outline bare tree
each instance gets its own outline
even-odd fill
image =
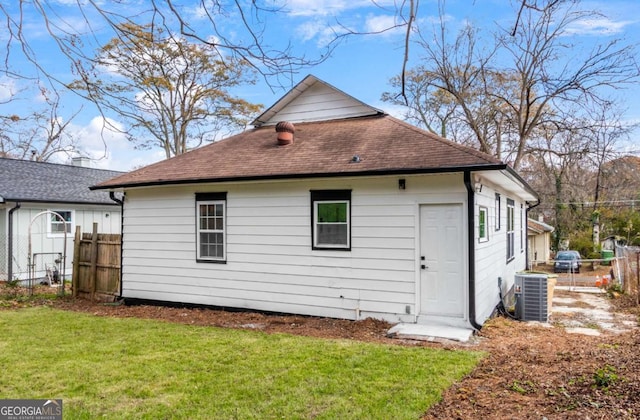
[[[469,129],[476,137],[479,150],[505,157],[516,170],[521,168],[524,157],[530,152],[529,143],[537,129],[552,126],[557,127],[566,126],[562,109],[580,110],[582,103],[601,105],[609,103],[604,88],[619,88],[637,79],[640,73],[633,46],[623,44],[618,38],[590,47],[572,44],[570,34],[572,26],[584,19],[600,16],[593,12],[580,10],[578,0],[554,0],[543,2],[523,1],[516,26],[502,29],[494,35],[494,47],[483,50],[478,46],[478,30],[466,25],[453,41],[449,41],[444,14],[441,9],[441,20],[432,37],[421,36],[420,46],[424,52],[423,65],[415,70],[414,74],[426,74],[435,91],[444,91],[453,98]]]
[[[456,127],[460,118],[456,101],[448,92],[437,87],[430,73],[419,68],[407,72],[403,80],[402,74],[391,79],[390,83],[394,89],[401,90],[404,83],[405,91],[404,96],[389,92],[383,93],[381,100],[402,106],[409,104],[404,115],[406,120],[423,127],[429,131],[440,136],[454,138],[461,143],[472,143],[463,139],[464,134],[458,134]]]
[[[593,185],[593,210],[597,211],[601,205],[600,200],[615,199],[615,194],[607,194],[607,186],[604,179],[606,168],[608,163],[620,157],[620,142],[629,138],[629,133],[636,127],[620,120],[621,111],[615,108],[613,104],[609,103],[597,107],[591,111],[589,120],[585,130],[585,136],[589,144],[590,152],[588,157],[595,174]]]
[[[265,77],[267,81],[293,75],[302,67],[322,61],[329,56],[331,45],[314,59],[296,55],[287,40],[276,46],[268,44],[265,40],[266,22],[269,15],[281,12],[281,8],[268,1],[243,2],[218,0],[199,0],[187,5],[176,3],[172,0],[141,2],[133,0],[121,0],[116,2],[76,1],[66,5],[75,9],[74,15],[82,17],[80,22],[76,18],[66,19],[58,13],[60,5],[50,0],[34,0],[18,4],[0,4],[0,14],[4,15],[6,34],[4,68],[7,73],[20,76],[12,65],[14,55],[19,54],[33,63],[41,75],[52,81],[64,86],[69,81],[61,80],[40,61],[34,47],[37,38],[33,38],[28,28],[37,18],[41,27],[55,43],[62,54],[77,73],[81,74],[95,65],[93,51],[101,46],[101,39],[127,38],[129,26],[150,24],[156,30],[161,30],[206,45],[218,51],[221,56],[232,57],[244,61]],[[194,26],[196,14],[199,21],[206,22],[204,31]],[[232,27],[227,23],[231,21],[239,23]]]
[[[15,113],[0,114],[0,156],[29,160],[48,161],[57,155],[63,155],[67,157],[79,153],[75,138],[68,128],[80,111],[78,110],[66,120],[60,115],[60,97],[43,89],[41,93],[46,102],[42,108],[23,115],[19,115]],[[11,106],[11,101],[7,101],[5,108]]]
[[[558,249],[560,242],[568,240],[570,232],[576,229],[576,223],[583,215],[584,203],[589,201],[589,191],[583,187],[590,179],[593,173],[587,160],[589,153],[589,141],[585,136],[585,129],[566,130],[550,124],[547,126],[539,127],[530,145],[529,152],[525,157],[526,163],[522,172],[525,177],[541,196],[542,206],[542,211],[546,210],[551,213],[552,218],[555,228],[555,239],[554,248]],[[573,126],[585,125],[576,121]],[[569,112],[566,118],[571,118]]]

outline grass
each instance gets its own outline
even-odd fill
[[[483,355],[478,352],[394,346],[343,340],[327,340],[281,334],[193,326],[149,320],[100,317],[42,307],[0,311],[0,366],[4,367],[0,379],[0,398],[63,398],[65,419],[123,418],[255,419],[358,418],[416,419],[441,397],[441,392],[472,369]]]

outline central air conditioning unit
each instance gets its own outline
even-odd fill
[[[515,306],[516,318],[525,321],[531,321],[548,322],[549,317],[548,302],[548,279],[546,274],[515,274],[514,294],[516,302]]]

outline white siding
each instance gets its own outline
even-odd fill
[[[529,258],[530,263],[534,268],[539,263],[545,264],[550,260],[551,238],[551,234],[548,232],[544,232],[539,234],[528,234]]]
[[[321,82],[317,82],[309,87],[300,95],[293,100],[270,119],[267,123],[274,124],[281,121],[298,122],[328,120],[332,119],[354,117],[374,114],[375,110],[368,106],[341,92]]]
[[[32,220],[38,213],[48,210],[70,210],[74,212],[73,221],[74,226],[81,226],[83,232],[91,232],[94,221],[98,223],[98,232],[103,233],[120,233],[121,220],[120,215],[120,208],[116,206],[83,206],[63,204],[45,204],[31,205],[23,204],[21,208],[13,213],[13,276],[22,279],[27,279],[29,274],[28,270],[29,226]],[[44,277],[45,264],[51,264],[56,258],[53,253],[64,253],[64,238],[60,236],[53,236],[48,233],[48,222],[49,214],[37,217],[31,226],[31,254],[40,254],[35,258],[36,266],[36,277]],[[66,247],[66,254],[65,275],[70,278],[72,271],[74,232],[67,236]]]
[[[124,214],[123,297],[297,313],[353,319],[369,316],[395,321],[415,321],[417,261],[417,212],[420,204],[462,202],[466,196],[461,174],[446,175],[406,176],[407,190],[398,190],[398,177],[383,177],[372,179],[326,180],[146,188],[127,191]],[[310,193],[312,189],[351,189],[352,251],[311,250],[311,210]],[[195,192],[227,192],[227,263],[221,264],[196,262]]]
[[[526,270],[526,254],[520,245],[521,237],[520,225],[521,219],[520,205],[524,203],[512,194],[489,185],[485,182],[481,193],[475,194],[475,234],[476,288],[475,292],[476,312],[476,321],[481,324],[489,317],[499,302],[498,278],[502,279],[504,292],[508,290],[513,286],[515,273]],[[515,234],[514,247],[514,259],[507,263],[507,199],[514,200],[515,212],[514,228]],[[478,206],[488,207],[488,222],[487,226],[489,239],[485,242],[478,242]],[[495,196],[496,192],[500,194],[501,209],[500,214],[500,229],[496,231],[496,213],[497,215]],[[526,218],[524,233],[526,242]]]

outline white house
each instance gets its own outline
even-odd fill
[[[498,281],[513,285],[514,274],[526,268],[526,231],[527,209],[538,202],[538,195],[507,165],[493,157],[439,137],[401,121],[359,101],[315,77],[309,75],[253,122],[253,129],[171,159],[132,172],[97,185],[94,189],[124,192],[122,297],[126,300],[176,302],[353,319],[373,317],[394,322],[429,323],[479,328],[499,304]]]
[[[551,234],[555,229],[541,220],[528,219],[527,223],[528,227],[528,251],[529,255],[528,260],[531,268],[540,263],[548,263],[551,259],[550,255],[551,251]]]
[[[29,263],[33,264],[33,273],[36,278],[44,277],[47,269],[63,271],[62,260],[66,254],[64,269],[65,276],[70,278],[72,269],[74,227],[78,225],[86,232],[91,232],[93,223],[97,222],[101,233],[119,233],[121,228],[121,206],[104,191],[91,191],[89,187],[123,173],[80,166],[81,160],[76,160],[74,165],[66,165],[0,158],[0,281],[29,278]],[[65,254],[65,229],[67,229],[66,250]]]

